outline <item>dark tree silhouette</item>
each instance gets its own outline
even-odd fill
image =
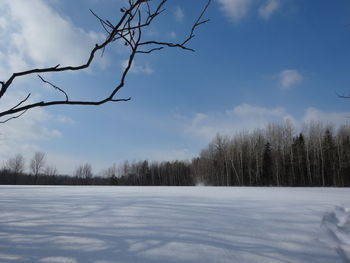
[[[327,128],[324,135],[323,140],[323,153],[325,165],[324,164],[325,184],[327,186],[335,185],[336,176],[336,169],[335,167],[337,159],[337,154],[336,147],[331,129]]]
[[[208,1],[191,27],[187,36],[182,42],[171,42],[145,39],[143,33],[146,28],[149,27],[158,16],[163,13],[165,5],[169,0],[128,0],[128,6],[120,9],[120,19],[114,23],[99,16],[90,9],[91,13],[96,17],[106,33],[106,39],[101,43],[96,45],[91,51],[85,63],[77,66],[65,65],[67,66],[56,65],[44,68],[37,68],[15,73],[6,81],[0,81],[0,101],[10,88],[15,79],[29,75],[37,74],[41,81],[49,85],[64,95],[64,100],[46,100],[38,101],[33,103],[29,102],[30,93],[23,98],[19,98],[16,104],[7,110],[0,111],[0,124],[15,118],[22,116],[25,112],[33,108],[40,107],[46,107],[56,105],[86,105],[95,106],[110,102],[130,101],[130,98],[117,98],[117,94],[120,89],[124,87],[127,75],[137,54],[149,54],[167,48],[179,48],[183,50],[194,51],[192,48],[188,47],[188,43],[194,38],[196,29],[201,25],[209,21],[208,19],[202,19],[211,1]],[[129,57],[126,66],[121,74],[119,82],[108,94],[105,94],[103,99],[94,101],[72,100],[69,97],[69,92],[47,80],[39,74],[84,70],[90,66],[98,52],[104,52],[106,47],[116,42],[123,42],[129,49]]]
[[[296,180],[293,185],[297,186],[308,185],[306,184],[311,184],[311,180],[308,176],[307,169],[307,162],[306,149],[304,136],[301,132],[296,138],[294,138],[292,146],[293,155],[295,156],[294,160],[293,165],[295,168]]]
[[[272,182],[272,171],[273,163],[272,158],[271,147],[269,142],[268,141],[265,145],[263,156],[262,173],[262,177],[263,185],[270,185]]]
[[[37,182],[39,173],[42,171],[45,165],[46,160],[45,159],[45,153],[41,152],[36,152],[33,157],[30,163],[30,169],[35,178],[35,182]]]

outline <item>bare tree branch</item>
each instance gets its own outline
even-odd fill
[[[109,35],[113,29],[114,28],[112,24],[107,22],[101,18],[94,12],[92,11],[94,10],[89,9],[92,14],[97,18],[104,29]],[[109,27],[109,31],[108,29]]]
[[[194,49],[190,48],[187,47],[182,44],[178,43],[163,42],[153,41],[147,41],[139,44],[142,46],[145,45],[153,45],[162,46],[175,47],[190,51],[193,51],[194,53]]]
[[[31,93],[29,93],[26,97],[13,107],[9,110],[14,110],[15,109],[28,100],[31,95]]]
[[[156,47],[158,48],[154,48],[147,50],[143,51],[141,50],[137,51],[137,53],[144,54],[148,54],[153,52],[156,51],[162,50],[164,47]]]
[[[67,93],[63,90],[57,86],[46,80],[42,77],[39,75],[38,76],[41,80],[42,81],[47,84],[48,84],[54,88],[54,89],[58,90],[64,94],[66,98],[66,101],[70,100],[69,99]]]
[[[195,37],[194,33],[197,27],[210,21],[210,19],[202,20],[201,20],[208,8],[211,2],[211,0],[209,0],[206,5],[202,11],[200,15],[192,27],[189,37],[181,44],[184,45],[188,42],[193,38]]]
[[[0,121],[0,124],[3,124],[11,120],[16,119],[20,117],[26,113],[27,111],[28,110],[24,110],[23,112],[18,115],[11,117],[3,121]]]
[[[124,87],[126,79],[135,58],[136,54],[149,54],[155,51],[160,51],[165,47],[178,48],[190,51],[195,50],[187,46],[188,42],[195,37],[195,31],[199,26],[210,21],[202,19],[212,0],[208,0],[197,19],[192,26],[189,34],[184,41],[177,43],[151,40],[143,41],[142,33],[143,29],[149,26],[153,21],[157,17],[165,11],[164,7],[168,0],[152,0],[128,0],[128,7],[120,8],[121,17],[115,24],[106,19],[103,19],[90,9],[91,14],[98,20],[104,30],[107,34],[106,39],[101,43],[96,45],[90,52],[85,63],[75,66],[71,65],[65,66],[58,65],[44,68],[36,68],[20,72],[13,73],[7,81],[0,81],[0,99],[4,96],[16,78],[22,77],[28,75],[37,74],[42,81],[65,95],[65,100],[40,101],[23,105],[28,101],[30,94],[25,98],[21,100],[11,109],[0,112],[0,117],[17,114],[0,123],[3,123],[15,118],[22,116],[27,110],[38,107],[44,107],[56,105],[100,105],[109,102],[115,102],[128,101],[132,98],[114,98],[119,90]],[[67,93],[61,88],[46,80],[41,74],[52,72],[77,71],[85,69],[89,67],[93,61],[97,52],[101,50],[101,56],[103,55],[106,47],[116,41],[123,41],[130,49],[130,53],[126,66],[123,70],[120,77],[119,83],[102,99],[94,101],[70,100]],[[140,8],[143,4],[145,8]]]

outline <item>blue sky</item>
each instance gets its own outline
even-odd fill
[[[190,159],[198,154],[217,133],[232,135],[240,131],[264,127],[269,122],[291,121],[298,132],[304,122],[319,121],[336,125],[346,123],[350,112],[350,100],[338,99],[337,94],[350,94],[350,2],[345,0],[330,1],[305,0],[213,0],[206,16],[212,21],[200,28],[190,46],[196,49],[195,53],[174,49],[167,49],[161,52],[137,57],[132,70],[128,76],[126,86],[119,92],[120,97],[133,97],[130,102],[109,104],[99,107],[69,107],[63,106],[33,110],[21,118],[3,125],[0,134],[0,160],[4,161],[20,151],[29,160],[35,151],[47,152],[48,163],[55,165],[60,172],[70,173],[79,165],[85,162],[91,163],[96,173],[115,163],[121,163],[125,160],[159,160]],[[13,72],[34,67],[82,63],[93,45],[103,39],[104,35],[97,21],[89,12],[89,7],[102,17],[114,20],[120,15],[119,9],[124,3],[120,0],[30,0],[2,0],[0,8],[0,77],[3,81]],[[49,74],[44,77],[67,91],[71,98],[102,98],[118,81],[127,52],[121,43],[107,49],[103,58],[98,58],[90,69],[79,73]],[[182,40],[205,2],[200,0],[169,0],[166,11],[145,34],[147,38],[171,41]],[[59,98],[59,94],[34,77],[17,80],[10,93],[0,102],[1,110],[14,104],[17,99],[32,91],[34,99]]]

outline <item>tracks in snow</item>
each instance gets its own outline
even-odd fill
[[[329,245],[334,248],[341,257],[345,263],[350,263],[350,208],[336,207],[335,211],[327,213],[323,216],[321,226],[326,234],[326,238],[325,242]]]

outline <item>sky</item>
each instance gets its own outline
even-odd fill
[[[167,49],[147,55],[138,55],[127,77],[125,86],[118,94],[119,98],[133,98],[128,102],[111,103],[98,107],[76,106],[58,106],[36,109],[28,112],[20,118],[0,125],[0,164],[19,152],[25,156],[28,164],[35,151],[45,152],[48,164],[56,166],[60,173],[72,174],[77,167],[86,162],[91,164],[95,173],[126,160],[137,161],[189,160],[200,153],[217,133],[232,136],[241,131],[249,131],[266,126],[268,122],[282,123],[288,120],[294,124],[296,133],[306,122],[319,121],[336,126],[347,123],[350,115],[350,99],[340,99],[337,94],[350,95],[350,2],[346,0],[308,0],[213,0],[206,15],[210,22],[200,27],[189,45],[195,52],[173,49]],[[57,65],[78,65],[84,63],[91,49],[106,38],[104,32],[97,20],[91,14],[89,9],[111,21],[117,21],[121,15],[120,8],[126,4],[123,0],[0,0],[0,80],[7,80],[11,73],[33,68]],[[98,99],[106,95],[118,82],[128,54],[127,47],[117,42],[107,48],[103,57],[98,56],[90,68],[80,72],[50,73],[42,76],[65,90],[72,99]],[[198,0],[169,0],[165,12],[145,31],[144,38],[176,42],[185,38],[206,1]],[[11,89],[0,101],[0,111],[12,107],[30,92],[32,102],[51,99],[61,99],[62,95],[44,83],[35,75],[16,80]]]

